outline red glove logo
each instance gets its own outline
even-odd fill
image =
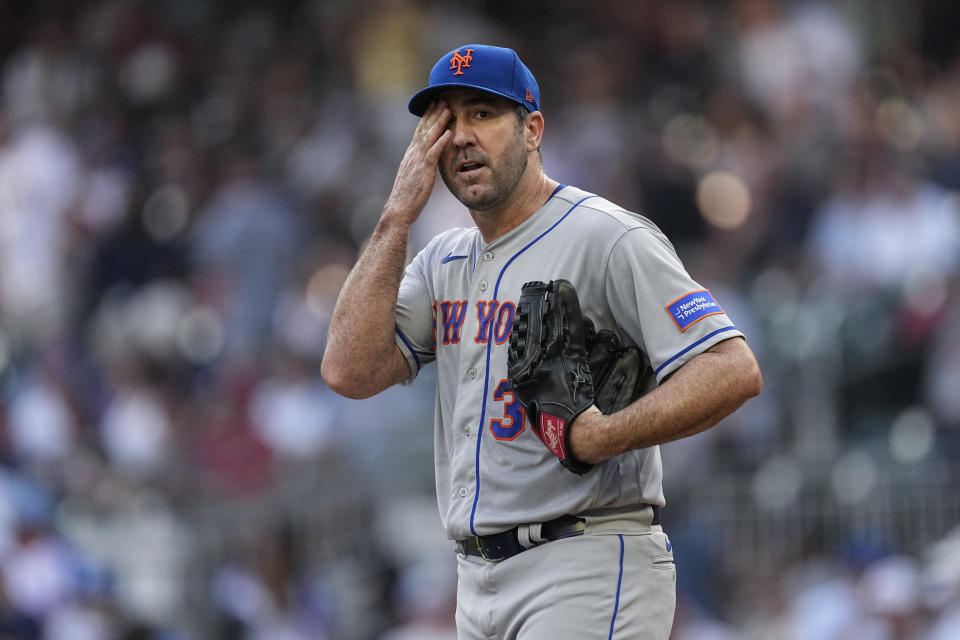
[[[539,415],[539,429],[542,441],[549,450],[562,460],[566,460],[566,455],[564,445],[564,434],[566,422],[558,417],[541,412]]]

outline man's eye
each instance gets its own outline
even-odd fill
[[[489,117],[490,113],[484,110],[480,110],[476,112],[475,117],[478,119],[485,119]]]

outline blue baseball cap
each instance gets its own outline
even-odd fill
[[[512,49],[486,45],[472,44],[459,47],[444,55],[433,67],[430,74],[428,86],[415,94],[408,104],[409,111],[416,116],[422,116],[437,92],[448,88],[469,87],[498,95],[523,105],[532,111],[540,111],[540,97],[538,85],[533,75]]]

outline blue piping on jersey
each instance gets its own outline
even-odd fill
[[[490,323],[488,328],[486,362],[485,369],[488,373],[485,377],[483,399],[479,427],[477,434],[477,439],[475,461],[475,475],[476,483],[474,499],[470,517],[470,528],[472,535],[477,535],[475,528],[475,520],[480,488],[480,457],[481,443],[485,425],[485,412],[489,390],[489,373],[491,352],[494,342],[492,334],[494,323]],[[546,230],[514,254],[504,265],[497,279],[493,294],[493,299],[499,299],[498,295],[500,283],[505,272],[515,259],[555,228],[583,202],[597,196],[589,194],[578,201],[558,220]],[[553,193],[557,193],[564,185],[560,185]]]
[[[419,358],[416,352],[409,341],[399,328],[400,327],[395,327],[395,331],[405,345],[410,351],[415,361],[417,368],[417,372],[419,372],[421,368],[421,363]]]
[[[621,591],[623,572],[624,548],[624,539],[622,534],[618,535],[620,547],[619,566],[619,573],[613,614],[610,625],[608,640],[613,639],[614,628],[619,607],[619,602]]]
[[[735,326],[731,325],[714,331],[693,343],[665,361],[655,370],[655,374],[659,374],[662,369],[672,362],[698,345],[720,333],[732,330],[736,330]]]

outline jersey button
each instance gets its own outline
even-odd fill
[[[462,497],[466,497],[467,493],[467,489],[463,487],[461,487],[458,492],[459,496]]]
[[[479,284],[479,289],[482,291],[486,291],[487,287],[488,286],[486,281],[481,281]]]
[[[488,251],[487,251],[482,256],[485,261],[490,261],[492,260],[494,256],[492,252]]]
[[[478,375],[478,373],[477,369],[473,368],[472,368],[467,371],[468,378],[472,379],[476,379]]]

